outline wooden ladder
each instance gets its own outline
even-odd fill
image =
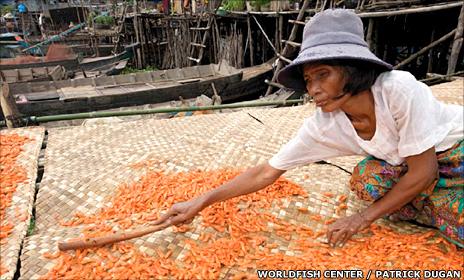
[[[206,43],[208,39],[214,15],[210,15],[206,21],[202,15],[199,18],[196,27],[189,27],[194,33],[194,37],[192,42],[190,42],[190,55],[188,58],[190,62],[189,64],[192,65],[192,62],[195,62],[196,64],[200,64],[206,47]],[[206,22],[206,27],[201,25]],[[196,53],[199,55],[195,58]],[[201,41],[198,40],[201,38]],[[203,33],[203,35],[200,34]]]
[[[301,43],[295,42],[296,37],[301,27],[303,28],[306,23],[304,20],[305,13],[310,3],[310,0],[304,0],[301,8],[299,12],[296,20],[288,20],[289,23],[293,24],[292,30],[287,40],[281,40],[285,45],[282,51],[278,56],[279,60],[273,75],[272,80],[267,82],[268,86],[265,96],[267,96],[272,93],[274,87],[281,88],[284,87],[277,83],[276,80],[278,72],[284,67],[284,63],[291,64],[291,60],[287,58],[287,57],[293,49],[297,49],[301,47]]]
[[[125,20],[127,8],[127,4],[125,1],[123,4],[123,8],[121,16],[117,19],[117,32],[113,39],[114,46],[113,50],[113,54],[116,54],[120,43],[121,36],[124,36],[124,33],[122,32],[124,27]]]

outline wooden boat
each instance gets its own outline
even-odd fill
[[[49,67],[60,65],[64,67],[69,71],[100,71],[100,69],[111,68],[116,64],[121,61],[129,59],[133,57],[134,52],[133,50],[139,45],[135,44],[125,46],[125,50],[118,54],[101,57],[91,58],[85,58],[79,61],[77,55],[73,53],[71,48],[69,46],[61,45],[53,45],[49,48],[45,57],[39,57],[26,55],[9,59],[2,59],[0,62],[0,70],[6,70],[30,68]],[[53,51],[52,46],[56,49],[60,49],[60,51]]]
[[[72,69],[78,69],[78,64],[79,64],[77,55],[70,58],[53,60],[41,60],[43,59],[35,56],[32,60],[30,56],[26,58],[26,59],[22,61],[17,57],[13,59],[2,59],[2,63],[0,63],[0,70],[6,70],[19,69],[30,68],[51,67],[59,65],[71,70]]]
[[[213,95],[212,83],[221,96],[224,102],[237,96],[233,89],[233,85],[239,85],[242,80],[243,72],[224,63],[189,67],[185,68],[136,73],[124,75],[104,76],[93,78],[75,79],[58,81],[17,83],[8,85],[10,92],[15,98],[20,113],[31,116],[38,116],[92,111],[122,107],[158,103],[177,100],[181,97],[185,99],[197,97],[202,94],[209,96]]]
[[[51,81],[49,80],[61,80],[66,77],[68,73],[65,71],[64,67],[58,66],[52,67],[26,68],[18,69],[0,70],[0,83],[5,82],[9,83],[26,82]]]
[[[79,63],[79,69],[85,71],[99,71],[102,69],[111,67],[118,63],[118,62],[132,58],[134,54],[134,50],[139,44],[133,44],[131,45],[125,46],[125,50],[122,52],[114,55],[104,56],[105,57],[86,58],[82,59]]]
[[[240,101],[245,100],[256,99],[263,95],[268,86],[264,81],[267,79],[271,79],[273,74],[273,70],[271,61],[255,66],[240,69],[243,73],[242,79],[240,83],[230,84],[219,93],[223,101]]]

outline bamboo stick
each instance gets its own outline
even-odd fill
[[[429,73],[433,72],[434,50],[433,48],[429,50],[428,55],[428,60],[427,73]],[[435,36],[436,30],[435,26],[433,26],[431,34],[431,43],[435,41]]]
[[[134,15],[133,22],[136,38],[136,42],[140,44],[140,39],[138,25],[137,11],[138,13],[137,4],[137,0],[134,0],[134,5],[133,3],[134,11]],[[137,60],[137,68],[141,69],[142,67],[142,62],[140,46],[136,48]]]
[[[394,69],[398,69],[414,60],[415,59],[430,49],[442,42],[450,38],[456,31],[456,29],[453,30],[440,38],[434,42],[423,48],[416,53],[410,56],[410,57],[406,59],[394,66]]]
[[[455,35],[452,45],[450,58],[448,64],[447,74],[453,73],[455,71],[459,54],[462,48],[463,39],[464,19],[464,4],[461,8]]]
[[[254,15],[252,15],[253,18],[257,24],[267,41],[271,47],[274,51],[277,56],[278,54],[278,53],[275,47],[272,42],[269,38],[264,30]]]
[[[171,225],[167,223],[162,224],[148,227],[144,229],[125,232],[99,237],[81,239],[73,241],[62,242],[58,243],[58,247],[60,251],[72,250],[103,246],[106,245],[139,237],[158,231],[162,230]]]
[[[306,10],[309,5],[310,1],[308,0],[304,0],[301,8],[298,14],[296,21],[302,21],[303,18]],[[296,25],[294,25],[288,39],[288,41],[294,41],[298,33],[298,29]],[[278,73],[283,66],[284,65],[283,63],[279,61],[273,75],[272,82],[275,82],[277,77],[276,73]],[[287,44],[286,43],[281,54],[285,58],[291,47]],[[267,92],[266,90],[265,96],[269,95],[272,91],[272,87],[268,87]]]
[[[247,19],[248,35],[249,46],[250,56],[250,66],[254,66],[254,57],[253,42],[253,38],[252,34],[251,25],[250,17],[251,16],[247,15]]]
[[[439,10],[448,9],[461,6],[463,5],[463,1],[461,0],[462,1],[457,1],[453,3],[448,4],[431,6],[427,7],[414,8],[398,10],[396,11],[374,12],[370,12],[358,13],[359,18],[360,17],[382,17],[387,16],[387,17],[399,15],[417,13],[430,12]]]
[[[20,114],[13,96],[10,94],[9,87],[8,83],[3,83],[0,88],[0,106],[2,110],[3,114],[5,118],[6,124],[8,128],[12,128],[21,126],[22,122],[22,120],[19,116],[21,115]]]
[[[367,32],[366,39],[368,46],[371,50],[372,52],[373,44],[373,35],[374,23],[374,19],[372,18],[370,19],[369,20]]]

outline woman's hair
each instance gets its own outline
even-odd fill
[[[340,67],[343,71],[346,82],[342,90],[346,93],[351,93],[353,96],[365,90],[370,89],[375,82],[377,78],[381,73],[386,71],[385,69],[380,67],[375,64],[366,61],[349,59],[329,59],[316,62],[319,64],[323,64],[327,65]]]
[[[377,66],[376,64],[365,61],[360,60],[342,59],[335,59],[331,60],[326,60],[321,63],[332,66],[336,66],[341,67],[344,73],[346,82],[343,91],[350,94],[355,95],[362,91],[370,89],[375,82],[378,76],[386,70]]]

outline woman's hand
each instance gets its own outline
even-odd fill
[[[164,215],[154,222],[155,225],[160,224],[167,222],[170,225],[176,225],[187,224],[191,223],[196,215],[203,209],[203,204],[201,198],[202,197],[198,197],[187,201],[174,204]]]
[[[357,214],[347,217],[342,218],[338,220],[334,223],[329,226],[327,233],[328,244],[334,247],[340,244],[342,246],[355,234],[360,231],[368,227],[372,223],[366,220],[361,213],[357,213]]]

